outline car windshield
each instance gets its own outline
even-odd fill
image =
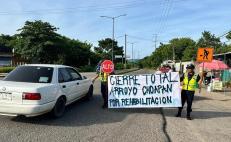
[[[4,81],[10,81],[21,82],[38,83],[50,83],[52,79],[53,72],[53,68],[49,67],[31,66],[21,66],[19,67],[18,67],[14,70],[6,77],[5,76]]]

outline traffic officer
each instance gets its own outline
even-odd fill
[[[101,65],[104,60],[102,60],[98,63],[97,68],[97,75],[93,80],[93,84],[97,78],[99,78],[101,82],[101,92],[103,99],[103,103],[104,101],[102,108],[107,108],[108,106],[108,82],[107,84],[108,80],[108,76],[111,74],[103,72],[102,69]],[[113,74],[114,74],[114,72],[110,73]]]
[[[177,117],[181,117],[181,113],[184,105],[185,103],[186,100],[187,102],[187,117],[185,117],[189,120],[193,120],[192,119],[190,115],[190,114],[192,111],[192,104],[196,88],[197,88],[199,83],[200,85],[202,81],[202,77],[201,77],[194,72],[195,66],[192,64],[191,64],[186,67],[187,71],[181,76],[180,81],[183,83],[181,95],[182,102],[182,106],[178,108],[178,112],[176,116]]]

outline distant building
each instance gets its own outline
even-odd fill
[[[187,65],[191,64],[195,64],[195,62],[191,61],[187,61],[183,62],[179,62],[175,63],[175,67],[176,71],[181,72],[179,73],[184,73],[186,70]]]
[[[166,60],[162,62],[161,66],[166,65],[168,65],[172,67],[175,65],[175,61],[170,60]]]
[[[8,66],[12,65],[13,57],[12,49],[7,47],[3,46],[0,45],[0,66]]]
[[[2,46],[0,44],[0,66],[15,66],[22,65],[28,63],[26,60],[22,58],[18,55],[16,55],[14,54],[12,49],[8,47]]]
[[[230,68],[231,66],[231,52],[225,52],[227,53],[215,54],[213,55],[214,59],[220,60],[227,64]]]

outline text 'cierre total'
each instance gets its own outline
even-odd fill
[[[139,87],[139,85],[145,83],[143,82],[139,82],[141,81],[137,78],[141,75],[125,75],[123,76],[110,76],[110,81],[109,83],[114,86],[114,85],[119,86],[125,86],[123,85],[132,86],[130,85],[134,86],[138,85]],[[169,75],[165,73],[163,74],[148,74],[142,75],[140,76],[144,76],[146,81],[145,82],[146,85],[155,84],[155,83],[162,84],[166,83],[167,82],[171,83],[172,82],[178,82],[178,81],[173,79],[171,73]]]

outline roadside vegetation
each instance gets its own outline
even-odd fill
[[[26,21],[24,26],[17,30],[17,34],[13,35],[0,35],[0,48],[2,47],[11,49],[14,55],[14,58],[22,60],[28,63],[33,63],[56,64],[63,64],[73,66],[83,71],[94,71],[95,67],[100,60],[104,58],[108,58],[110,59],[112,43],[112,39],[108,38],[100,40],[97,47],[93,47],[93,45],[87,41],[81,41],[77,39],[72,39],[68,37],[59,34],[58,32],[59,28],[56,27],[47,22],[39,21]],[[122,47],[119,47],[116,41],[113,41],[114,45],[114,55],[119,55],[123,54]],[[0,69],[2,70],[9,71],[5,67]]]
[[[159,67],[162,62],[166,60],[171,60],[173,59],[174,51],[175,53],[175,60],[178,61],[185,61],[196,60],[197,50],[200,47],[209,47],[214,48],[214,50],[215,54],[229,52],[231,52],[231,45],[221,41],[220,37],[217,37],[213,34],[208,31],[203,31],[202,36],[198,41],[194,41],[194,40],[188,37],[179,38],[175,38],[169,41],[169,43],[163,44],[165,43],[160,43],[160,45],[151,55],[144,58],[145,59],[140,60],[139,65],[141,67],[151,68],[155,68]],[[230,31],[226,37],[227,40],[231,40],[231,33]]]
[[[15,67],[0,67],[0,73],[8,73],[12,71]]]
[[[114,55],[123,55],[123,47],[118,45],[117,41],[113,40],[109,38],[102,39],[98,41],[98,44],[95,48],[89,41],[81,41],[77,39],[72,39],[58,33],[59,28],[54,26],[49,23],[39,20],[37,21],[26,21],[24,26],[17,30],[17,34],[13,35],[0,35],[0,47],[9,48],[13,53],[15,59],[21,59],[27,63],[61,64],[73,66],[77,68],[81,71],[95,71],[96,66],[98,62],[102,59],[111,59],[111,53],[112,41],[114,46]],[[195,60],[196,56],[197,49],[200,47],[210,47],[214,48],[215,53],[222,53],[231,51],[231,45],[227,43],[221,41],[220,37],[218,37],[208,31],[204,31],[200,39],[196,41],[188,37],[174,38],[167,43],[160,43],[160,45],[151,55],[144,58],[137,63],[128,63],[127,68],[138,66],[141,68],[157,68],[165,60],[172,60],[175,54],[175,61],[186,61]],[[117,70],[124,69],[124,65],[121,63],[121,59],[115,59],[116,66],[115,67]],[[13,68],[4,68],[6,67],[0,69],[0,72],[9,71]],[[226,37],[227,41],[231,39],[231,32],[229,32]]]

